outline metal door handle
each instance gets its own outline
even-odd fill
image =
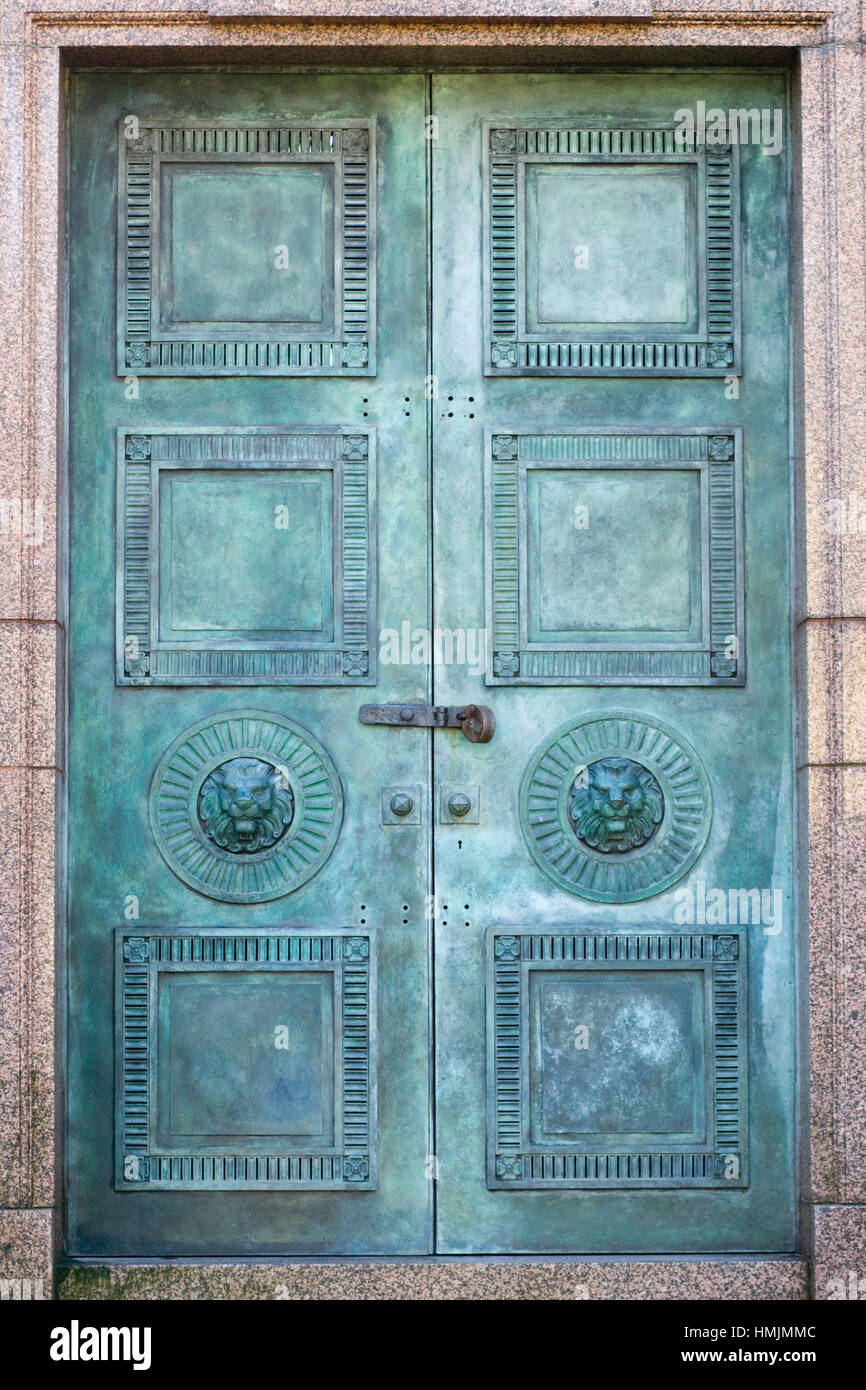
[[[359,718],[362,723],[370,725],[378,724],[400,727],[459,728],[469,741],[475,743],[486,743],[492,739],[496,727],[495,716],[489,707],[472,704],[464,706],[434,706],[413,702],[392,702],[380,705],[366,704],[359,709]]]

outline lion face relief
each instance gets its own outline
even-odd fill
[[[219,846],[234,853],[252,853],[271,846],[281,837],[294,817],[294,798],[281,773],[272,765],[255,758],[237,758],[220,765],[211,772],[201,787],[198,802],[199,819],[206,836]]]
[[[575,833],[580,840],[602,853],[624,852],[642,845],[649,840],[662,820],[664,805],[662,790],[654,776],[643,766],[629,759],[610,757],[589,765],[571,788],[569,813]]]

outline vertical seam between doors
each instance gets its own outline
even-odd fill
[[[435,730],[428,731],[428,764],[429,774],[428,807],[429,842],[428,859],[429,869],[428,892],[425,904],[425,924],[428,946],[428,1028],[429,1050],[428,1083],[428,1147],[427,1164],[431,1188],[430,1203],[430,1251],[435,1254],[438,1244],[437,1180],[436,1045],[436,986],[435,963],[436,928],[435,793]],[[433,368],[433,146],[432,134],[433,96],[433,70],[427,72],[425,80],[425,126],[426,258],[426,379],[424,384],[426,427],[428,543],[427,550],[427,632],[432,634],[434,618],[434,506],[433,479],[433,397],[431,388]],[[430,702],[435,703],[435,664],[431,658],[428,681]]]

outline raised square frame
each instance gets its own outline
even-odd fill
[[[377,1187],[376,941],[373,929],[215,928],[158,928],[137,925],[134,931],[122,927],[115,931],[116,987],[115,1022],[115,1191],[126,1192],[165,1190],[371,1190]],[[238,972],[329,973],[333,983],[333,1143],[309,1150],[290,1143],[274,1143],[268,1148],[252,1139],[228,1144],[177,1146],[160,1144],[157,1133],[160,1079],[159,1034],[159,976],[169,972],[228,974]]]
[[[744,685],[746,677],[743,529],[743,441],[740,427],[657,427],[634,433],[607,426],[546,432],[501,428],[487,432],[485,444],[485,509],[487,668],[485,679],[487,685]],[[531,641],[527,587],[527,472],[533,469],[658,469],[695,470],[700,480],[701,588],[701,629],[697,640],[657,641]]]
[[[116,683],[122,685],[369,685],[376,681],[376,565],[375,430],[335,426],[214,428],[152,427],[149,433],[118,430],[116,625]],[[297,634],[273,633],[221,639],[216,636],[167,641],[159,634],[160,538],[159,479],[164,470],[327,470],[333,478],[333,632],[328,640],[300,639]]]
[[[694,135],[684,140],[674,127],[635,123],[615,126],[557,121],[508,126],[486,121],[483,132],[484,242],[484,374],[491,376],[630,376],[716,377],[739,376],[742,371],[739,292],[739,170],[737,145],[697,144]],[[697,324],[661,326],[657,333],[586,325],[586,331],[534,332],[528,327],[526,309],[529,272],[527,256],[526,175],[528,166],[691,166],[695,172],[697,226],[695,252]]]
[[[375,375],[376,293],[375,191],[376,187],[375,122],[345,119],[324,123],[211,123],[148,121],[127,117],[119,123],[117,370],[119,376],[268,376],[366,377]],[[214,168],[323,166],[331,171],[333,182],[333,261],[326,278],[331,288],[331,322],[323,320],[317,330],[305,323],[201,324],[198,334],[188,325],[167,326],[162,322],[161,249],[160,165],[166,163]]]
[[[487,1185],[492,1190],[599,1188],[741,1188],[748,1185],[748,1088],[746,935],[741,929],[681,933],[665,930],[613,933],[575,929],[538,930],[504,926],[487,931],[487,1081],[488,1137]],[[699,1143],[679,1135],[600,1145],[591,1134],[585,1142],[538,1143],[532,1137],[530,1061],[530,983],[533,972],[642,972],[658,978],[684,969],[702,975],[704,1002],[703,1063],[699,1080],[704,1112],[704,1137]]]

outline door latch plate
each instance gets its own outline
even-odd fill
[[[386,704],[364,704],[359,711],[359,720],[365,724],[389,725],[393,727],[459,728],[470,742],[479,743],[490,742],[495,731],[495,718],[491,709],[485,706],[472,704],[463,706],[434,706],[416,702],[390,702]]]

